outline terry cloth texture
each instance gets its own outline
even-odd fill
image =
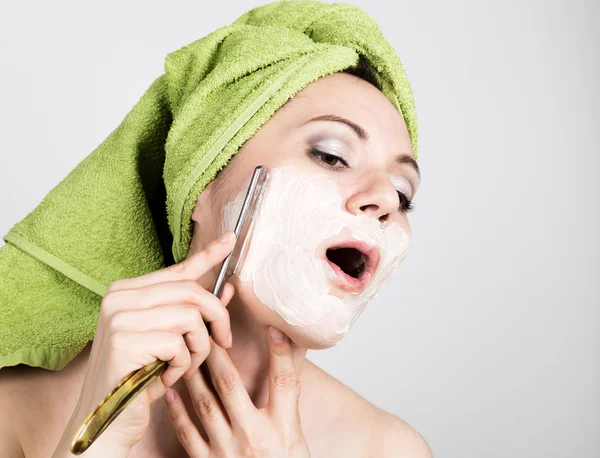
[[[259,6],[243,14],[236,21],[166,55],[163,74],[157,77],[114,131],[43,198],[40,204],[6,234],[0,252],[0,367],[22,364],[59,371],[81,351],[94,336],[102,298],[108,285],[117,279],[137,277],[185,259],[192,236],[191,215],[199,194],[238,150],[281,106],[309,83],[357,64],[361,54],[373,65],[386,96],[405,120],[416,157],[417,153],[417,122],[412,92],[401,61],[372,18],[357,6],[341,3],[332,4],[314,0],[283,0]]]

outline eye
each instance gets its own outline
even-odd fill
[[[410,199],[403,193],[400,191],[398,191],[398,194],[400,202],[399,209],[407,213],[412,211],[413,209],[414,211],[414,205]]]
[[[324,152],[314,148],[309,149],[309,154],[313,156],[316,160],[324,165],[329,168],[337,169],[342,168],[335,165],[340,161],[346,168],[349,164],[343,159],[333,154]]]

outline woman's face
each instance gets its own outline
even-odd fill
[[[272,116],[240,150],[199,196],[192,218],[194,222],[193,236],[188,256],[199,251],[226,229],[232,230],[250,178],[256,166],[265,164],[273,173],[263,203],[248,257],[241,269],[229,280],[235,287],[236,292],[228,307],[262,325],[272,325],[282,330],[299,345],[308,348],[324,348],[336,344],[349,329],[362,310],[397,269],[407,251],[411,233],[407,213],[420,179],[407,129],[402,117],[387,98],[368,82],[349,74],[334,73],[309,84]],[[218,265],[200,281],[205,288],[211,289],[218,273]],[[349,120],[359,127],[360,133],[345,123],[333,120],[313,120],[326,117]],[[358,269],[350,272],[349,264]]]

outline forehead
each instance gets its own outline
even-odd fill
[[[308,85],[287,102],[282,111],[289,119],[293,119],[298,125],[313,117],[325,114],[333,114],[350,119],[365,129],[370,134],[372,143],[383,142],[386,148],[392,148],[399,153],[403,152],[412,155],[412,148],[406,125],[401,115],[383,93],[373,85],[362,79],[346,73],[335,73],[318,79]]]

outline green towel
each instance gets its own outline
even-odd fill
[[[411,88],[400,60],[374,20],[358,7],[342,3],[330,4],[315,0],[283,0],[253,8],[231,23],[165,56],[164,73],[157,77],[115,130],[44,197],[40,204],[6,234],[0,252],[0,367],[22,364],[59,371],[81,351],[94,336],[102,298],[108,284],[120,278],[136,277],[185,259],[192,235],[191,215],[199,194],[238,150],[285,102],[315,79],[355,66],[361,54],[373,65],[386,96],[405,119],[415,155],[417,151],[417,122]]]

